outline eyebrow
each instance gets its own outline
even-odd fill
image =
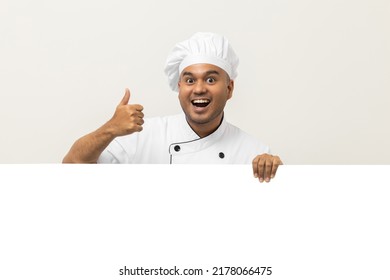
[[[213,74],[220,75],[220,73],[218,71],[214,70],[210,70],[206,72],[205,71],[205,76]],[[195,75],[191,72],[186,72],[188,71],[184,72],[183,71],[182,76],[191,76]]]

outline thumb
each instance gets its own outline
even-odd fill
[[[120,103],[118,104],[121,105],[127,105],[130,99],[130,91],[127,87],[125,90],[125,94]]]

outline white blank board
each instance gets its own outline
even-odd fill
[[[217,166],[209,165],[0,165],[0,279],[197,279],[390,279],[388,265],[390,260],[389,197],[389,166],[282,166],[271,184],[261,184],[252,177],[251,166],[241,165]],[[131,276],[119,275],[119,270],[125,268],[157,268],[202,269],[203,276]],[[272,275],[212,276],[215,267],[271,267]]]

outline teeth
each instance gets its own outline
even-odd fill
[[[209,103],[209,100],[204,100],[198,99],[200,100],[193,100],[193,103],[196,104],[205,103]]]

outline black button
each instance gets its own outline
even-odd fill
[[[220,152],[219,155],[219,156],[222,160],[225,156],[223,152]]]
[[[177,144],[174,148],[175,151],[178,152],[181,150],[180,146],[178,145]]]

